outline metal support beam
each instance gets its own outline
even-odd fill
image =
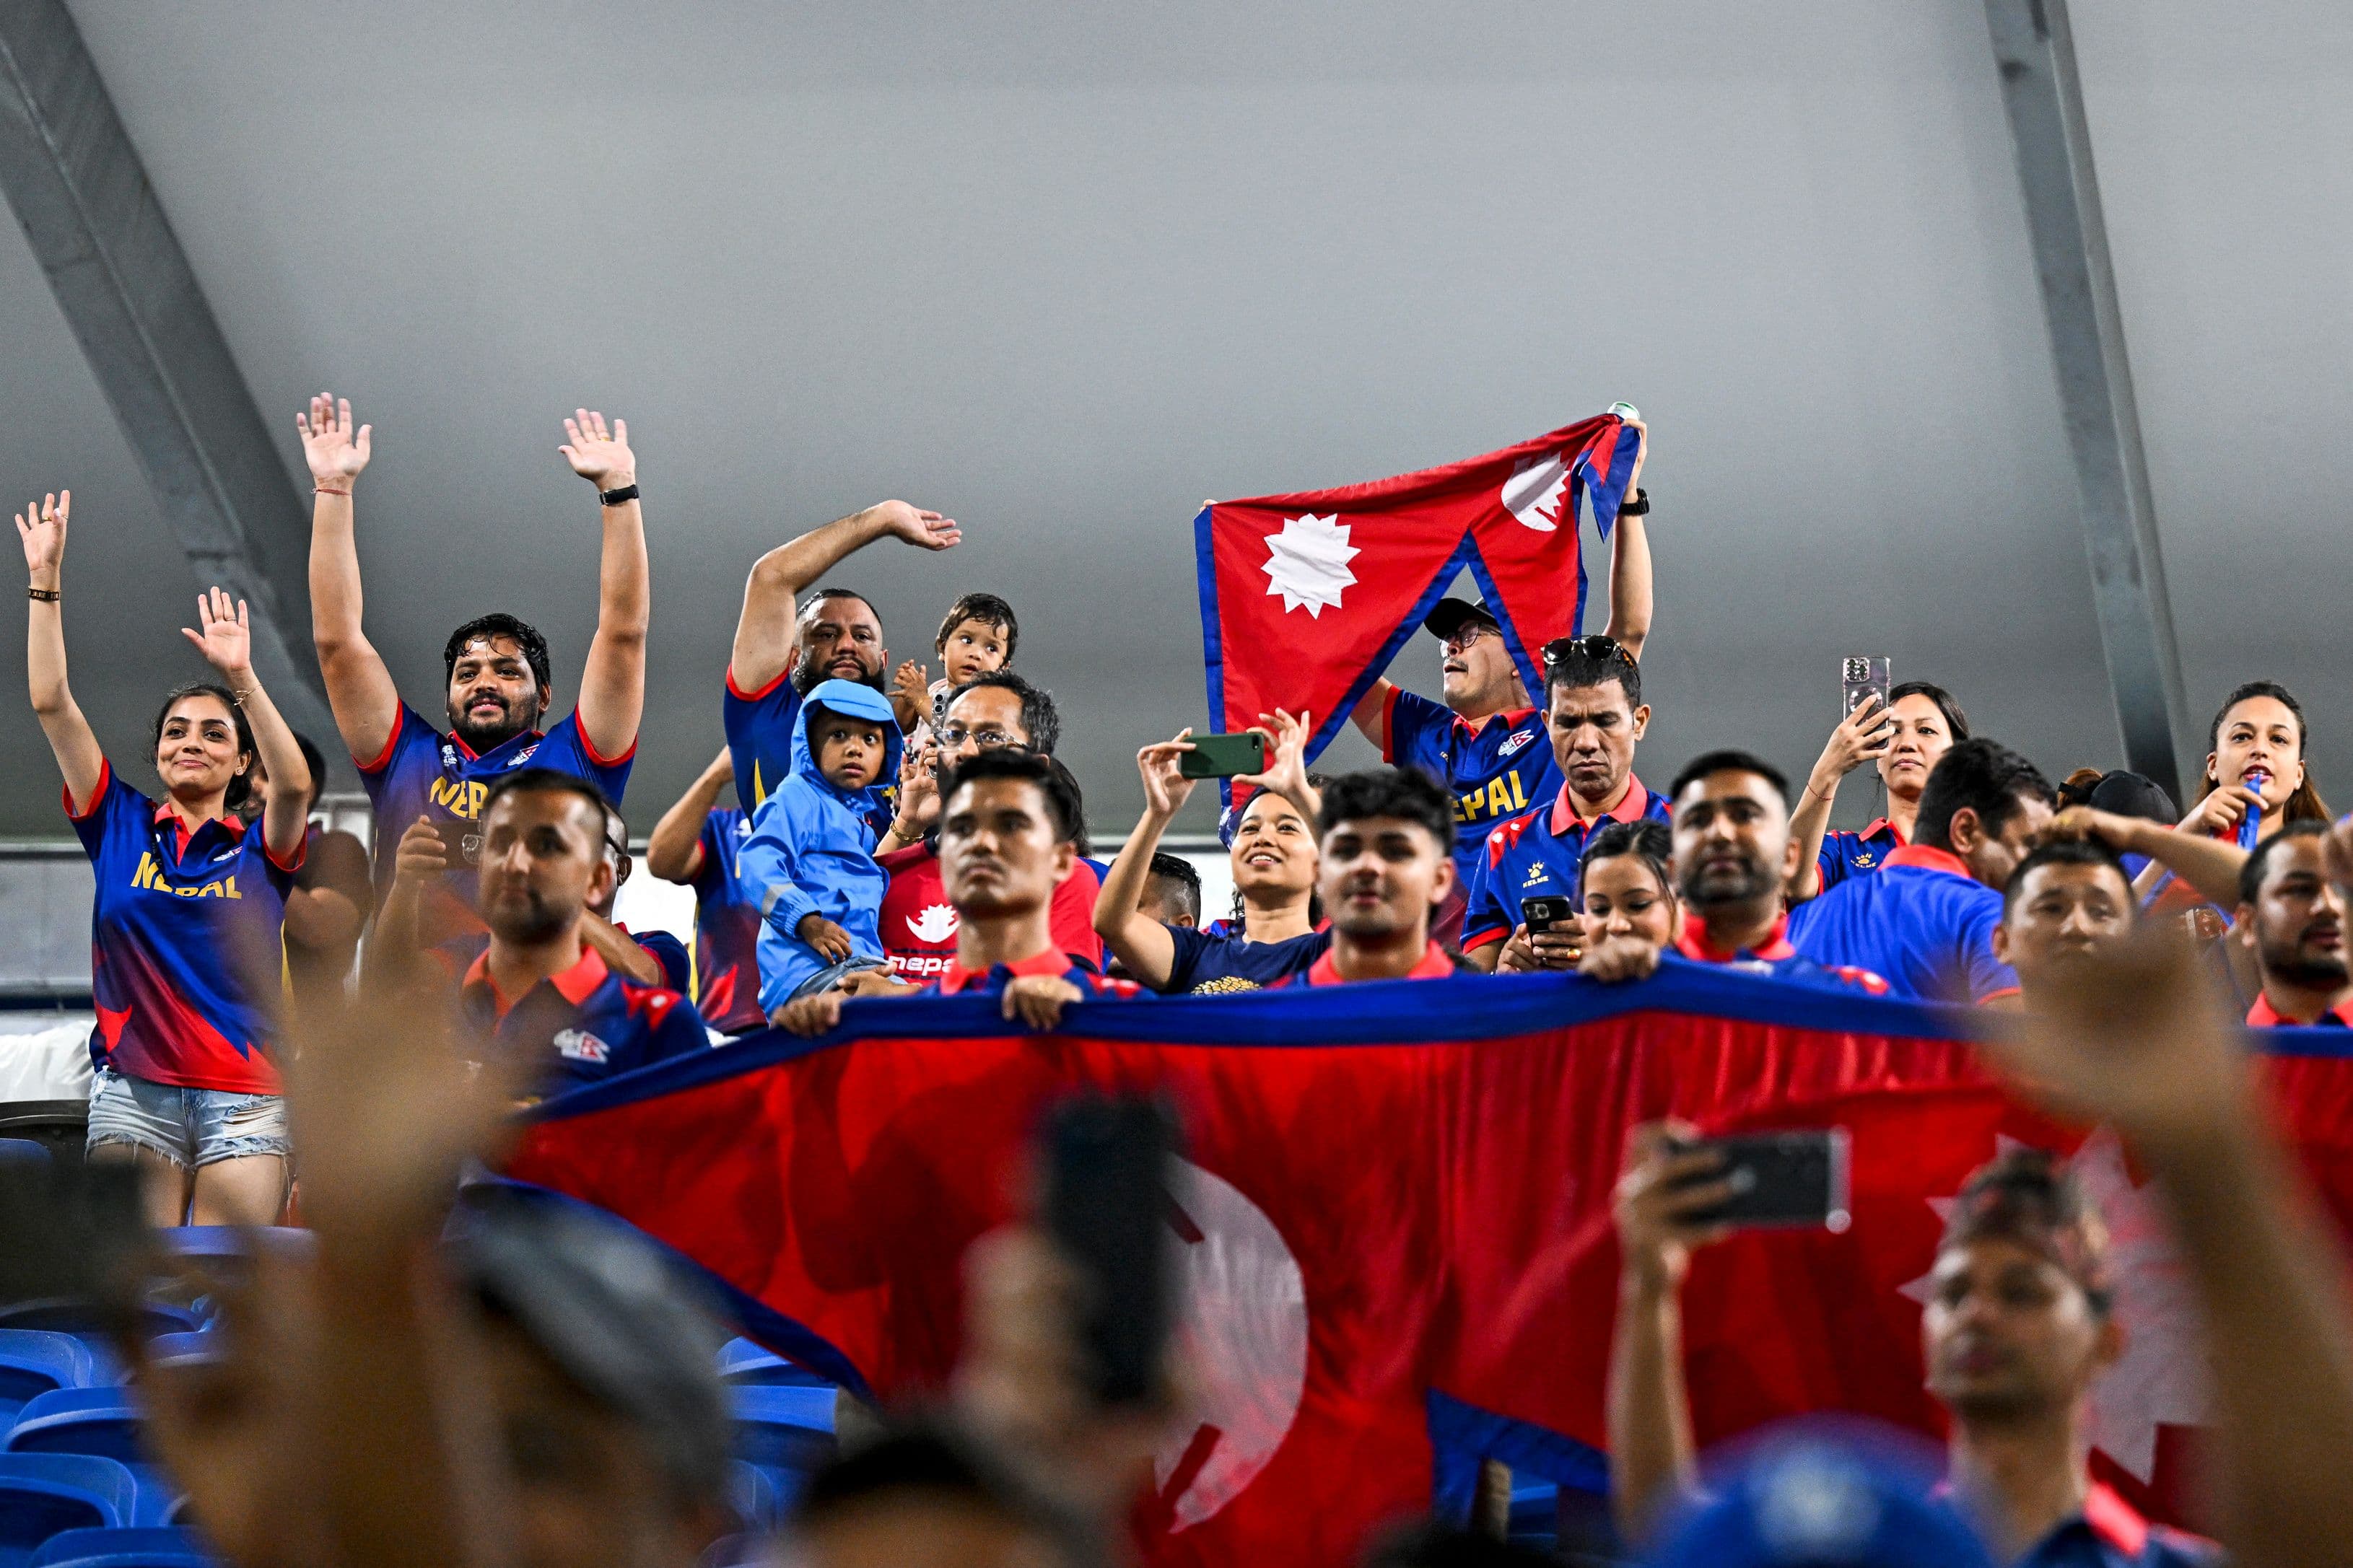
[[[2112,267],[2065,0],[1985,0],[2052,343],[2059,394],[2075,466],[2098,624],[2128,766],[2156,781],[2181,802],[2175,738],[2184,731],[2187,708]]]
[[[218,584],[248,602],[255,668],[290,723],[317,738],[330,757],[341,753],[308,638],[307,512],[63,0],[0,0],[0,183],[200,584]]]

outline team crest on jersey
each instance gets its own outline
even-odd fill
[[[512,765],[519,767],[528,763],[537,749],[538,742],[534,742],[532,745],[526,747],[514,758]]]
[[[1524,889],[1543,885],[1552,880],[1549,867],[1539,861],[1531,865],[1523,882]]]
[[[446,742],[441,748],[441,760],[443,767],[455,767],[459,762],[454,745]]]
[[[600,1064],[609,1060],[609,1047],[599,1038],[587,1031],[576,1028],[568,1028],[558,1032],[553,1037],[553,1043],[558,1054],[566,1059]]]
[[[1499,749],[1498,755],[1499,760],[1509,757],[1535,739],[1536,731],[1533,730],[1525,730],[1514,732],[1504,741]]]
[[[1863,851],[1855,856],[1853,863],[1857,868],[1868,868],[1875,864],[1875,858],[1870,851]]]

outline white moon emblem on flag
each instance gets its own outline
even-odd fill
[[[1536,531],[1555,531],[1560,524],[1570,470],[1561,453],[1553,453],[1524,459],[1501,488],[1501,502],[1518,522]]]
[[[1155,1455],[1155,1488],[1171,1506],[1174,1530],[1181,1531],[1213,1517],[1240,1493],[1271,1460],[1297,1416],[1304,1387],[1309,1332],[1303,1274],[1296,1258],[1268,1215],[1231,1184],[1190,1163],[1179,1161],[1172,1193],[1177,1213],[1171,1219],[1179,1235],[1177,1275],[1183,1300],[1176,1342],[1194,1377],[1198,1424]],[[1192,1472],[1176,1497],[1165,1497],[1182,1469]]]
[[[1322,608],[1340,606],[1342,592],[1357,581],[1348,563],[1360,551],[1349,543],[1350,526],[1339,523],[1336,514],[1322,517],[1310,514],[1286,521],[1282,529],[1265,539],[1271,553],[1262,568],[1271,581],[1267,594],[1283,597],[1285,613],[1305,606],[1313,618],[1319,618]]]

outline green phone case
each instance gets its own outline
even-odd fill
[[[1261,734],[1246,732],[1197,735],[1190,738],[1195,750],[1179,754],[1181,776],[1198,779],[1262,773],[1266,766],[1265,740]]]

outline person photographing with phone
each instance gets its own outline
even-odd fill
[[[252,670],[248,609],[217,587],[198,598],[200,629],[183,630],[220,679],[172,690],[155,718],[148,757],[164,787],[160,803],[130,785],[116,773],[70,689],[62,615],[62,565],[72,500],[68,490],[30,505],[15,518],[28,568],[27,673],[31,703],[63,776],[65,809],[92,865],[93,1076],[87,1141],[93,1160],[132,1159],[149,1171],[149,1212],[156,1225],[272,1225],[285,1204],[289,1142],[275,1045],[279,1028],[280,960],[287,900],[304,857],[311,777],[296,738]],[[257,759],[265,761],[276,785],[262,816],[248,825],[234,815]]]
[[[1111,867],[1095,905],[1095,929],[1131,976],[1162,993],[1240,991],[1260,987],[1308,967],[1330,947],[1330,932],[1315,930],[1310,915],[1319,865],[1313,824],[1323,800],[1305,772],[1303,753],[1312,717],[1278,710],[1268,717],[1271,729],[1246,732],[1261,745],[1229,759],[1234,763],[1258,763],[1258,768],[1228,775],[1255,790],[1240,810],[1229,860],[1244,911],[1242,931],[1214,934],[1151,919],[1136,908],[1160,838],[1202,775],[1201,747],[1189,731],[1139,751],[1137,761],[1145,789],[1145,812]]]
[[[1847,666],[1864,666],[1862,681],[1846,681],[1847,716],[1832,732],[1808,779],[1791,821],[1792,837],[1800,847],[1800,858],[1788,887],[1792,903],[1808,900],[1856,876],[1879,870],[1894,852],[1915,841],[1919,805],[1930,773],[1949,747],[1970,737],[1968,719],[1949,692],[1935,683],[1915,680],[1889,686],[1884,658],[1850,658]],[[1885,813],[1858,831],[1831,830],[1829,825],[1841,780],[1866,762],[1873,763],[1886,792]]]

